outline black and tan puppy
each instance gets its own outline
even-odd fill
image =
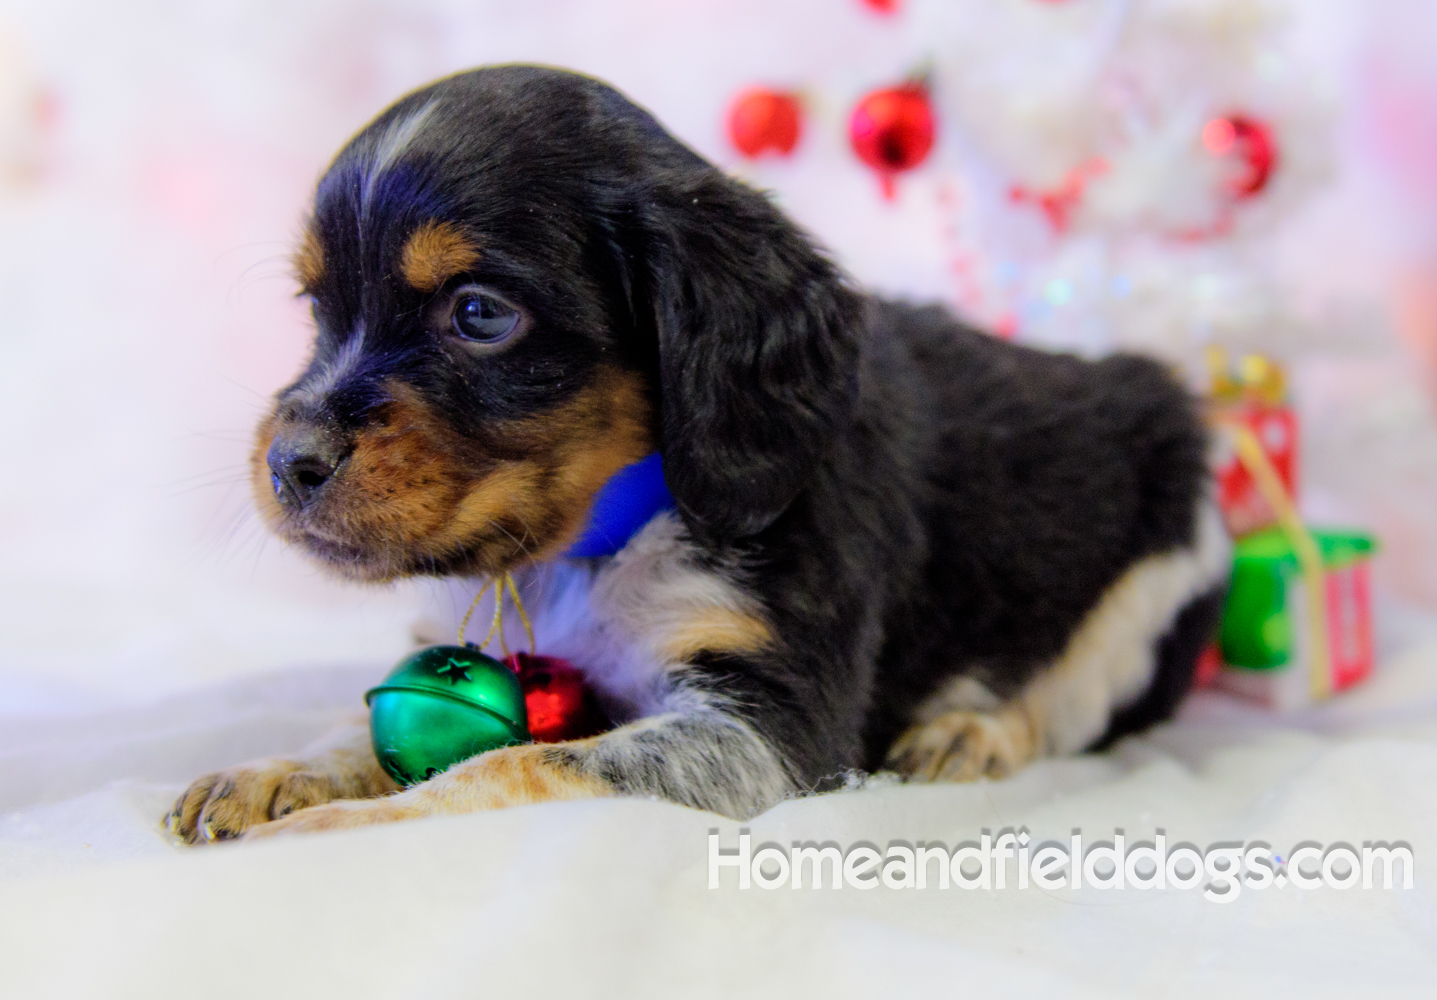
[[[344,827],[562,798],[647,794],[741,818],[852,769],[891,768],[920,780],[1005,776],[1039,756],[1077,752],[1166,716],[1183,694],[1218,611],[1226,564],[1226,538],[1210,505],[1205,434],[1195,402],[1159,363],[1125,355],[1094,363],[1013,346],[963,327],[946,314],[866,297],[768,199],[710,166],[611,88],[572,73],[516,65],[462,73],[402,99],[348,144],[323,178],[296,263],[318,327],[313,360],[260,426],[253,464],[257,501],[274,530],[340,574],[371,582],[411,575],[518,576],[543,651],[584,669],[618,727],[586,741],[495,749],[400,793],[375,763],[362,720],[310,754],[252,763],[198,780],[176,804],[170,826],[190,841]],[[612,557],[564,559],[598,489],[617,471],[657,450],[675,500]]]

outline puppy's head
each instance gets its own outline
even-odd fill
[[[318,327],[311,362],[260,424],[251,466],[258,505],[277,532],[344,574],[374,581],[410,574],[492,574],[525,558],[557,555],[582,531],[595,492],[612,473],[658,448],[681,513],[693,533],[713,545],[759,533],[790,504],[852,406],[861,305],[834,267],[761,196],[717,172],[614,91],[585,77],[532,67],[499,67],[455,76],[401,100],[344,147],[322,180],[295,262]]]

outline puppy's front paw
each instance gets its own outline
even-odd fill
[[[379,800],[334,802],[304,809],[278,819],[252,827],[242,836],[246,842],[293,834],[314,833],[353,828],[405,820],[424,814],[422,810],[411,807],[401,794]]]
[[[178,798],[166,818],[165,825],[171,833],[192,844],[234,839],[252,828],[286,816],[293,812],[330,801],[340,795],[332,776],[308,769],[299,762],[281,759],[265,759],[200,777]]]
[[[973,781],[980,777],[999,778],[1006,777],[1033,759],[1034,747],[1027,722],[1016,712],[987,713],[972,711],[951,711],[907,730],[888,752],[886,765],[917,781]]]

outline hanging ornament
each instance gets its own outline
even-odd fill
[[[900,5],[900,0],[862,0],[864,6],[878,13],[887,15],[897,13]]]
[[[899,173],[915,168],[925,160],[932,148],[935,136],[935,122],[926,86],[920,83],[909,83],[900,86],[873,91],[861,99],[852,112],[849,125],[851,143],[856,155],[878,173],[885,198],[892,199],[896,192],[895,179]]]
[[[799,100],[793,94],[760,88],[753,88],[740,93],[731,104],[728,114],[728,132],[731,143],[744,155],[753,158],[770,151],[783,156],[790,155],[798,142],[801,132],[802,109]]]
[[[1235,228],[1238,204],[1261,194],[1269,185],[1279,163],[1279,153],[1272,129],[1265,123],[1244,113],[1211,119],[1204,127],[1201,134],[1202,144],[1209,154],[1232,162],[1233,172],[1226,178],[1221,190],[1215,216],[1210,223],[1180,231],[1174,235],[1183,242],[1203,242],[1229,236]]]
[[[502,662],[516,674],[524,694],[528,731],[534,742],[549,743],[585,738],[607,730],[611,726],[585,682],[583,673],[564,659],[516,651]]]
[[[1278,150],[1271,128],[1260,120],[1243,114],[1234,114],[1209,121],[1202,131],[1202,143],[1209,153],[1219,157],[1233,157],[1241,166],[1241,170],[1227,182],[1227,191],[1234,199],[1241,200],[1256,196],[1266,188],[1278,164]]]
[[[425,780],[460,761],[495,748],[529,741],[524,693],[516,673],[497,660],[466,644],[430,646],[407,657],[376,687],[366,693],[374,753],[386,772],[404,788]]]

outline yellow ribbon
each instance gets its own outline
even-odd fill
[[[495,608],[490,628],[482,641],[478,644],[480,648],[487,646],[497,633],[504,657],[511,655],[502,630],[504,595],[507,589],[527,635],[531,656],[535,651],[535,640],[532,625],[524,607],[511,573],[505,573],[480,588],[462,619],[458,630],[457,645],[465,645],[465,635],[469,621],[479,603],[492,587],[494,594]]]
[[[1218,416],[1216,422],[1232,436],[1238,459],[1250,474],[1259,492],[1274,512],[1297,557],[1304,581],[1307,601],[1310,656],[1309,690],[1315,700],[1325,698],[1330,692],[1330,667],[1327,626],[1325,573],[1320,548],[1302,521],[1281,478],[1252,429],[1235,418]]]

